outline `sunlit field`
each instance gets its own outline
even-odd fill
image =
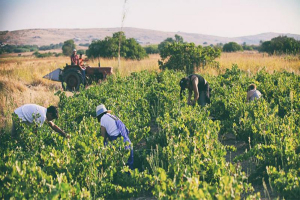
[[[70,63],[70,59],[66,57],[34,58],[29,52],[20,56],[16,54],[2,55],[0,59],[0,128],[5,127],[5,131],[9,130],[11,122],[11,114],[15,108],[27,103],[35,103],[46,107],[50,105],[57,105],[59,98],[53,94],[61,89],[61,83],[41,78],[45,75],[58,68],[63,68],[68,63]],[[199,69],[198,73],[216,75],[223,73],[234,64],[237,64],[240,69],[247,71],[249,75],[254,74],[263,68],[270,73],[274,71],[281,71],[285,70],[289,72],[300,73],[300,56],[271,56],[256,52],[241,52],[237,53],[222,53],[220,58],[216,59],[220,63],[219,67],[215,66],[208,66]],[[113,67],[114,73],[118,73],[122,76],[126,76],[134,72],[145,70],[159,70],[158,61],[160,59],[159,55],[150,55],[149,58],[139,61],[126,60],[121,59],[120,64],[118,59],[102,59],[89,60],[87,64],[94,67],[98,66],[99,60],[102,67]],[[70,92],[68,95],[72,95]]]

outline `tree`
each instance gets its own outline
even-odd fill
[[[293,38],[292,38],[285,36],[280,36],[274,38],[269,41],[262,42],[259,50],[262,52],[266,52],[270,54],[275,54],[273,53],[280,54],[295,54],[300,53],[300,41],[298,41]]]
[[[242,46],[243,50],[249,50],[249,51],[253,50],[253,47],[250,46],[245,43],[247,42],[243,42]]]
[[[74,40],[68,40],[66,41],[65,41],[62,47],[63,54],[66,56],[71,56],[73,51],[74,48],[75,50],[76,46],[74,42]]]
[[[230,43],[226,43],[223,47],[223,51],[226,52],[230,52],[243,51],[243,50],[242,46],[238,44],[235,42],[228,42]]]
[[[114,58],[118,58],[119,43],[119,41],[121,45],[120,48],[120,56],[125,58],[128,59],[132,59],[139,60],[144,58],[147,57],[146,51],[143,49],[141,45],[137,43],[135,39],[132,38],[126,39],[124,32],[115,32],[112,37],[107,37],[106,36],[104,40],[97,40],[92,42],[89,46],[88,50],[86,51],[86,55],[91,58],[91,57],[95,58],[97,57]]]
[[[197,69],[202,65],[203,67],[207,63],[214,62],[215,58],[219,57],[221,52],[219,49],[215,49],[209,46],[203,48],[201,45],[197,46],[193,43],[178,43],[174,42],[169,44],[164,48],[160,52],[161,60],[159,61],[159,65],[160,69],[164,69],[183,70],[188,74],[195,73],[196,69]]]
[[[155,54],[159,53],[158,46],[159,45],[147,45],[149,46],[145,46],[144,48],[147,54]]]
[[[168,38],[166,39],[158,45],[158,50],[160,51],[166,47],[168,45],[172,43],[184,43],[183,39],[184,38],[179,35],[175,34],[175,40],[172,38]]]
[[[146,53],[146,52],[142,46],[138,44],[136,40],[134,38],[130,38],[130,39],[125,40],[125,42],[122,49],[124,59],[125,58],[135,60],[140,60],[148,56]]]
[[[85,50],[77,50],[77,54],[80,55],[81,54],[85,54]]]
[[[180,43],[184,43],[183,38],[182,36],[175,34],[175,42]]]

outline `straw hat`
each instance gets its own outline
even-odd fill
[[[107,110],[105,106],[106,105],[101,104],[97,106],[96,111],[96,116],[97,118],[100,114],[105,113],[111,113],[111,110]]]

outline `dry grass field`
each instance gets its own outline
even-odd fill
[[[11,114],[15,108],[27,103],[35,103],[46,107],[50,105],[57,105],[59,98],[53,94],[57,91],[62,89],[60,83],[44,79],[41,77],[58,68],[62,68],[71,60],[67,57],[36,58],[30,55],[33,53],[27,53],[19,57],[15,54],[3,55],[0,58],[0,129],[4,127],[4,130],[9,130],[11,123]],[[300,74],[300,56],[270,56],[255,52],[240,52],[238,53],[222,53],[221,57],[216,60],[221,64],[219,69],[212,66],[208,66],[204,69],[200,68],[198,74],[208,74],[217,75],[224,72],[227,68],[231,68],[232,64],[237,64],[239,68],[250,73],[255,73],[264,68],[271,74],[274,70],[279,71],[285,70]],[[159,55],[152,55],[148,58],[140,61],[121,60],[119,68],[117,59],[100,59],[101,66],[112,66],[114,72],[126,76],[133,72],[144,70],[159,70],[158,63]],[[88,64],[91,66],[98,66],[98,60],[90,60]],[[72,93],[67,94],[72,96]]]

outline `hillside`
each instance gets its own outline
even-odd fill
[[[11,31],[0,31],[0,42],[7,44],[20,45],[28,44],[41,46],[43,45],[56,44],[65,41],[69,39],[74,39],[76,44],[85,43],[91,43],[91,41],[99,39],[103,39],[107,36],[111,36],[115,32],[120,31],[120,28],[94,28],[92,29],[31,29]],[[200,34],[195,33],[173,32],[167,32],[126,27],[122,29],[125,33],[127,38],[135,38],[139,43],[143,45],[152,44],[158,44],[168,37],[174,37],[175,33],[183,37],[185,41],[189,42],[193,42],[198,45],[203,45],[203,43],[207,43],[206,45],[214,44],[219,43],[225,43],[233,41],[240,44],[244,42],[248,44],[259,44],[260,40],[264,41],[269,40],[280,35],[286,35],[289,37],[293,37],[298,40],[300,40],[300,35],[295,34],[275,33],[264,33],[256,35],[228,38],[230,37],[224,37]]]

